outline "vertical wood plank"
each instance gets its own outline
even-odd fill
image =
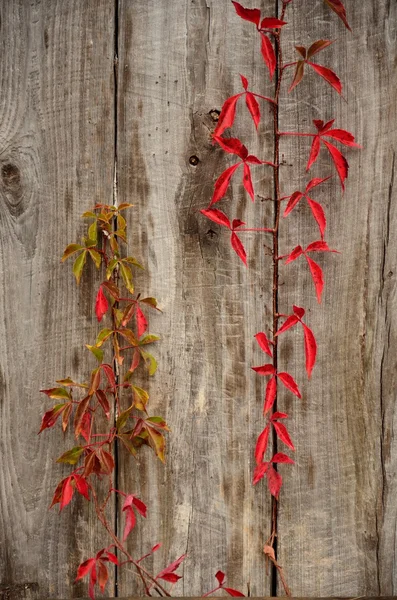
[[[53,595],[70,598],[86,588],[73,586],[77,564],[97,549],[104,537],[87,506],[77,500],[60,515],[48,509],[56,483],[67,471],[53,461],[73,441],[71,437],[62,442],[59,430],[36,435],[40,425],[40,415],[51,406],[38,391],[53,384],[55,379],[69,375],[83,379],[94,365],[85,354],[84,343],[93,339],[97,328],[93,318],[92,273],[77,291],[70,269],[60,265],[63,248],[82,234],[80,214],[96,201],[111,201],[114,145],[113,108],[113,51],[114,5],[108,0],[65,1],[41,0],[5,0],[0,3],[1,22],[0,109],[0,282],[1,295],[0,336],[1,415],[0,420],[0,581],[13,597],[45,598]]]
[[[219,568],[227,572],[229,584],[246,592],[248,582],[252,594],[270,593],[269,579],[265,573],[262,548],[269,532],[270,510],[268,492],[252,488],[253,444],[262,427],[263,384],[249,369],[264,358],[254,343],[254,333],[268,327],[271,283],[268,258],[263,250],[267,239],[245,237],[251,265],[247,271],[231,249],[228,237],[197,212],[209,205],[215,179],[232,161],[210,143],[215,124],[211,117],[228,96],[241,90],[239,72],[247,76],[253,88],[263,91],[265,69],[252,28],[237,17],[231,4],[200,0],[162,3],[158,1],[120,1],[118,143],[119,199],[136,204],[130,224],[133,231],[133,254],[147,265],[147,272],[138,278],[143,291],[157,296],[165,313],[151,318],[150,327],[163,338],[156,349],[160,370],[150,383],[151,414],[165,414],[170,427],[166,468],[149,454],[139,461],[139,468],[122,463],[121,488],[141,492],[149,508],[148,517],[131,548],[135,554],[145,553],[153,542],[163,541],[162,551],[157,552],[153,569],[158,569],[186,551],[188,555],[183,579],[175,588],[175,595],[201,594],[215,586],[214,574]],[[272,222],[271,203],[262,200],[271,193],[271,171],[266,167],[253,171],[258,199],[253,206],[244,194],[239,173],[231,192],[219,208],[250,223]],[[253,153],[271,160],[272,149],[268,106],[263,106],[265,126],[261,126],[261,148],[242,99],[234,135],[239,135]],[[119,594],[136,593],[136,578],[120,571]],[[191,156],[199,157],[197,167],[188,163]]]
[[[318,39],[337,39],[336,43],[318,56],[317,62],[333,68],[344,82],[345,102],[312,72],[285,100],[281,112],[281,130],[311,131],[313,119],[336,119],[336,126],[351,130],[365,147],[361,152],[346,150],[351,169],[345,194],[341,195],[336,175],[312,196],[322,202],[328,216],[327,243],[343,252],[340,256],[329,255],[320,260],[325,270],[326,281],[323,304],[317,304],[311,279],[304,261],[283,267],[283,285],[280,296],[282,312],[289,311],[293,302],[307,309],[307,321],[319,339],[318,363],[310,383],[304,382],[303,342],[300,332],[282,342],[282,362],[302,386],[303,402],[280,401],[280,407],[293,414],[290,427],[296,447],[297,465],[285,472],[285,484],[280,502],[279,525],[279,554],[294,595],[366,595],[391,594],[396,592],[395,551],[396,510],[395,502],[396,441],[393,431],[395,416],[395,345],[395,326],[391,316],[396,307],[395,290],[396,242],[392,233],[395,220],[394,156],[396,143],[396,4],[370,1],[346,4],[352,35],[322,2],[291,3],[288,13],[288,50],[285,61],[294,60],[293,43],[307,45]],[[309,151],[307,138],[288,138],[282,145],[288,165],[284,170],[284,194],[291,193],[309,181],[304,173]],[[318,238],[315,225],[307,208],[303,206],[282,223],[282,254],[288,252],[298,243],[308,243]],[[320,160],[309,176],[325,176],[333,170],[326,152],[322,151]]]

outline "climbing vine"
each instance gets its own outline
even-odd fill
[[[145,560],[158,550],[161,544],[155,542],[142,557],[133,557],[127,546],[138,518],[147,518],[147,508],[138,490],[118,490],[115,473],[116,460],[138,459],[144,448],[149,448],[160,461],[165,462],[165,448],[169,427],[163,417],[151,414],[149,392],[137,384],[136,374],[145,368],[149,376],[155,375],[158,366],[151,349],[160,339],[148,331],[148,310],[160,311],[157,301],[154,297],[142,297],[134,284],[134,270],[143,268],[139,261],[127,253],[127,226],[124,213],[133,206],[127,202],[113,205],[96,204],[82,216],[87,222],[87,232],[80,243],[71,243],[66,248],[61,261],[73,259],[73,273],[79,285],[88,260],[94,264],[100,275],[100,282],[96,292],[95,313],[98,322],[107,321],[86,349],[98,363],[84,381],[77,382],[68,377],[57,380],[54,387],[41,391],[56,403],[42,416],[40,432],[59,424],[64,433],[72,428],[76,443],[57,458],[57,462],[71,466],[69,474],[58,482],[50,507],[58,504],[62,512],[78,494],[91,503],[98,519],[109,536],[109,544],[78,566],[76,580],[88,578],[90,598],[94,598],[96,586],[103,592],[109,579],[108,564],[134,566],[146,595],[171,596],[172,586],[182,577],[177,572],[186,555],[181,556],[157,573],[151,573],[145,566]],[[275,80],[274,95],[270,97],[251,90],[247,78],[241,74],[242,91],[225,101],[213,137],[214,144],[237,158],[237,162],[225,170],[217,179],[209,206],[200,212],[208,219],[229,231],[232,248],[244,264],[248,265],[247,254],[240,237],[247,231],[269,235],[272,241],[273,294],[272,307],[272,332],[256,332],[256,341],[268,359],[263,365],[252,367],[257,375],[267,378],[263,408],[264,422],[253,449],[256,465],[253,475],[254,485],[266,478],[273,501],[272,532],[264,547],[265,555],[278,571],[286,594],[290,593],[283,571],[277,560],[277,503],[282,485],[282,476],[278,465],[294,463],[290,455],[278,450],[271,452],[270,443],[272,429],[278,441],[291,451],[296,450],[284,421],[290,416],[281,410],[277,398],[280,384],[299,399],[301,394],[298,384],[289,373],[283,370],[278,350],[278,338],[294,327],[302,328],[307,372],[309,379],[316,362],[317,342],[307,322],[304,308],[294,305],[289,315],[279,313],[279,271],[282,260],[286,266],[297,259],[305,260],[312,277],[317,299],[321,302],[324,285],[323,270],[313,257],[318,253],[334,253],[325,240],[327,223],[323,206],[311,197],[314,190],[331,176],[310,179],[304,190],[284,195],[280,180],[280,142],[285,135],[311,138],[307,172],[318,158],[322,147],[330,153],[343,190],[348,173],[348,162],[335,143],[357,148],[353,135],[345,130],[334,127],[334,121],[313,120],[313,132],[279,131],[279,117],[284,79],[289,75],[289,91],[295,88],[310,71],[324,79],[338,95],[343,92],[339,77],[329,68],[312,60],[334,42],[327,40],[316,40],[307,48],[296,46],[298,59],[286,64],[283,58],[282,33],[286,23],[288,5],[294,0],[282,0],[280,17],[263,16],[258,8],[248,8],[232,1],[238,16],[254,25],[260,42],[260,50],[271,81]],[[265,227],[246,227],[243,221],[229,217],[215,205],[225,198],[232,178],[238,170],[242,171],[242,185],[253,202],[256,198],[250,169],[263,166],[272,170],[274,181],[274,221]],[[224,134],[234,125],[238,102],[243,99],[257,129],[262,118],[260,102],[268,104],[273,115],[274,154],[265,160],[251,154],[241,140]],[[316,239],[305,248],[298,244],[285,256],[279,256],[279,236],[281,220],[289,215],[302,200],[307,202],[319,231]],[[124,518],[121,532],[108,516],[110,503],[116,496],[119,500]],[[225,586],[225,574],[219,570],[215,575],[217,586],[203,596],[223,590],[231,596],[244,596],[240,591]],[[327,4],[349,28],[344,6],[340,0],[324,0]]]

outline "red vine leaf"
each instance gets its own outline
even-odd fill
[[[273,425],[277,434],[278,438],[292,450],[294,451],[295,449],[286,427],[283,423],[280,423],[276,421],[273,421]]]
[[[294,461],[284,453],[279,452],[275,454],[271,460],[272,463],[277,463],[294,464]]]
[[[334,43],[334,40],[326,40],[320,39],[322,40],[318,40],[312,44],[309,48],[307,52],[307,56],[303,57],[309,59],[316,54],[329,46]]]
[[[226,193],[230,183],[231,178],[233,174],[240,165],[242,163],[237,163],[224,171],[215,182],[214,190],[212,198],[210,204],[210,206],[217,202],[224,197]]]
[[[351,29],[348,23],[347,18],[346,11],[344,6],[341,0],[325,0],[326,4],[339,16],[348,30],[351,31]]]
[[[262,20],[261,25],[261,29],[278,29],[282,27],[287,24],[286,22],[281,20],[277,18],[270,17],[266,17]]]
[[[176,583],[182,577],[175,573],[175,572],[182,562],[186,556],[186,554],[184,554],[159,573],[154,579],[160,578],[171,583]]]
[[[222,107],[216,127],[214,133],[215,136],[221,136],[224,131],[228,128],[232,127],[235,118],[237,101],[241,97],[242,93],[240,93],[227,99],[224,103]]]
[[[288,91],[290,92],[300,83],[303,78],[304,74],[304,69],[305,61],[303,60],[299,60],[296,65],[296,68],[294,78],[290,87]]]
[[[316,360],[317,346],[316,341],[314,335],[312,331],[306,324],[302,323],[304,330],[304,340],[306,360],[306,369],[309,380]]]
[[[320,137],[321,136],[318,135],[314,136],[312,144],[308,162],[307,164],[306,171],[308,171],[311,167],[317,160],[320,152]]]
[[[260,22],[261,12],[259,9],[251,9],[245,8],[239,3],[233,0],[232,2],[236,11],[237,15],[243,19],[253,23],[258,27]]]
[[[223,588],[230,596],[235,597],[245,597],[245,595],[239,591],[232,588],[227,587],[223,587]]]
[[[99,288],[96,299],[95,306],[95,311],[97,318],[98,321],[100,322],[107,311],[109,307],[109,304],[107,299],[102,289],[102,284]]]
[[[214,134],[213,138],[219,145],[222,149],[229,153],[239,156],[242,160],[246,159],[248,155],[248,151],[245,145],[237,138],[224,138]]]
[[[268,483],[269,491],[277,500],[282,486],[282,476],[276,471],[272,465],[270,465],[266,472]]]
[[[254,122],[256,128],[258,128],[258,126],[260,122],[260,108],[258,103],[255,97],[251,92],[247,92],[246,97],[246,101],[247,107],[251,115]]]
[[[254,200],[254,191],[252,182],[251,173],[249,165],[245,162],[244,165],[243,183],[244,187],[250,196],[252,200],[253,202]]]
[[[329,151],[339,176],[343,190],[345,189],[344,182],[348,176],[349,165],[346,159],[339,150],[332,144],[324,140],[324,144],[325,144]]]
[[[311,274],[315,287],[317,299],[320,304],[321,300],[324,284],[323,272],[320,266],[312,259],[309,256],[305,255],[305,257],[308,263]]]
[[[301,394],[297,385],[295,381],[291,375],[285,372],[281,372],[277,374],[278,377],[284,385],[288,389],[295,395],[300,399],[301,399]]]
[[[307,65],[308,64],[326,81],[340,94],[342,94],[342,85],[340,80],[338,76],[330,69],[326,67],[307,61]]]
[[[245,249],[241,241],[238,237],[236,233],[233,231],[231,235],[231,244],[234,250],[239,257],[246,266],[247,266],[247,258]]]
[[[283,333],[295,325],[299,322],[299,318],[295,315],[290,315],[286,320],[283,325],[279,328],[275,335],[279,335]]]
[[[253,485],[255,485],[263,478],[267,471],[269,466],[269,463],[265,462],[267,463],[261,463],[257,465],[254,471],[253,478]]]
[[[273,46],[267,35],[261,33],[261,53],[269,71],[270,78],[272,81],[276,66],[277,60]]]
[[[324,237],[326,226],[326,219],[324,211],[322,207],[319,203],[315,201],[310,198],[307,198],[307,201],[312,212],[313,216],[316,221],[318,225],[321,237]]]
[[[217,209],[204,209],[200,211],[201,213],[212,221],[220,225],[225,226],[231,230],[231,226],[230,221],[226,215],[221,211]]]
[[[272,351],[270,347],[270,343],[265,333],[263,332],[259,332],[254,336],[262,350],[271,357],[272,357]]]
[[[141,337],[145,332],[147,330],[148,324],[147,320],[143,312],[137,304],[136,309],[136,317],[137,329],[138,337]]]
[[[258,437],[255,449],[255,459],[257,465],[261,463],[265,454],[267,449],[270,430],[270,428],[268,424]]]
[[[264,407],[263,412],[265,414],[272,409],[276,398],[277,390],[277,381],[275,376],[272,376],[268,383],[266,387]]]
[[[256,367],[252,367],[253,370],[260,375],[265,376],[272,375],[275,373],[275,369],[273,365],[269,363],[265,365]]]
[[[225,578],[225,573],[219,570],[215,575],[215,577],[218,581],[219,585],[222,586],[224,582]]]

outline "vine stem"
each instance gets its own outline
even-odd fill
[[[278,259],[279,251],[279,231],[281,208],[280,173],[280,139],[281,135],[279,131],[279,111],[281,83],[284,70],[283,63],[281,41],[281,28],[274,34],[277,61],[276,68],[276,83],[273,125],[274,125],[274,195],[274,211],[273,244],[272,252],[273,262],[273,286],[272,290],[273,326],[273,365],[276,373],[278,366],[278,338],[276,334],[278,328],[279,310],[278,306],[279,302],[279,263]],[[270,538],[270,545],[274,548],[276,559],[277,557],[277,499],[272,497],[272,528]],[[286,582],[281,568],[275,559],[273,563],[275,571],[279,573],[281,582],[287,596],[291,596],[291,593]],[[282,9],[280,19],[284,20],[285,15],[288,2],[283,0]],[[277,411],[277,390],[273,408],[273,412]],[[274,445],[277,452],[277,442],[275,438]]]

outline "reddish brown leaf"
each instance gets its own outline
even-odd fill
[[[276,421],[273,421],[273,425],[275,429],[277,435],[280,440],[287,445],[290,449],[294,451],[295,449],[286,427],[283,423],[280,423]]]
[[[326,4],[339,16],[348,30],[351,31],[351,29],[348,23],[347,18],[346,11],[344,6],[341,0],[325,0]]]
[[[262,461],[267,449],[270,430],[270,428],[268,424],[258,437],[255,449],[255,456],[256,464],[260,464]]]
[[[103,390],[98,389],[96,392],[96,396],[100,405],[102,408],[107,418],[108,420],[110,416],[110,407],[109,402],[105,393]]]
[[[324,40],[320,39],[322,40],[318,40],[312,44],[309,48],[307,52],[307,58],[309,59],[313,56],[327,47],[334,43],[334,41],[332,40]]]
[[[276,64],[277,60],[273,46],[266,34],[261,33],[261,50],[263,58],[266,64],[269,71],[270,79],[272,79],[276,68]]]
[[[162,571],[156,576],[156,579],[159,578],[163,579],[172,583],[175,583],[178,579],[182,578],[180,576],[176,575],[175,574],[176,579],[174,578],[169,578],[170,575],[174,574],[174,573],[180,565],[187,555],[185,554],[181,556],[178,559],[172,563]]]
[[[231,178],[233,174],[240,165],[242,163],[237,163],[224,171],[219,177],[215,183],[214,188],[214,192],[210,203],[210,207],[224,197],[226,193],[230,183]]]
[[[236,253],[246,266],[247,266],[247,261],[246,252],[244,247],[242,243],[234,231],[233,231],[231,235],[231,244]]]
[[[233,0],[232,1],[235,9],[238,16],[245,20],[249,21],[253,23],[258,27],[259,27],[261,12],[259,9],[249,9],[244,7],[239,3]]]
[[[102,561],[98,561],[97,565],[98,567],[98,580],[99,586],[101,591],[104,592],[105,587],[108,580],[108,571],[106,566]]]
[[[341,82],[339,78],[332,70],[328,68],[311,62],[306,62],[324,79],[340,94],[342,94],[342,86]]]
[[[75,581],[76,582],[81,579],[88,575],[95,564],[96,561],[95,558],[90,558],[79,565],[76,578]]]
[[[228,128],[232,127],[235,117],[237,101],[241,97],[241,93],[227,99],[224,103],[221,110],[215,131],[214,130],[214,135],[221,136],[224,131]]]
[[[296,68],[294,78],[288,91],[289,92],[290,92],[302,81],[304,74],[304,69],[305,61],[301,60],[299,60],[296,65]]]
[[[136,523],[136,519],[134,511],[131,505],[125,505],[124,503],[123,510],[126,514],[126,520],[123,535],[123,541],[125,541],[130,533],[133,529],[134,528]]]
[[[91,397],[92,396],[87,396],[82,399],[79,403],[75,413],[74,422],[75,435],[77,439],[81,432],[84,425],[83,419],[85,414],[88,409]]]
[[[45,429],[53,427],[59,417],[65,409],[68,404],[58,404],[44,414],[42,418],[41,426],[39,432],[40,433]]]
[[[85,478],[75,473],[73,476],[74,479],[76,484],[76,488],[78,492],[82,495],[88,500],[90,499],[89,496],[89,487],[87,482]]]
[[[361,148],[361,146],[355,142],[355,137],[349,132],[345,130],[336,128],[334,129],[330,129],[323,133],[323,137],[329,137],[341,143],[346,146],[350,147]]]
[[[270,343],[265,333],[264,332],[260,332],[255,335],[255,339],[256,339],[260,347],[265,353],[271,357],[272,357],[272,351],[270,347]]]

